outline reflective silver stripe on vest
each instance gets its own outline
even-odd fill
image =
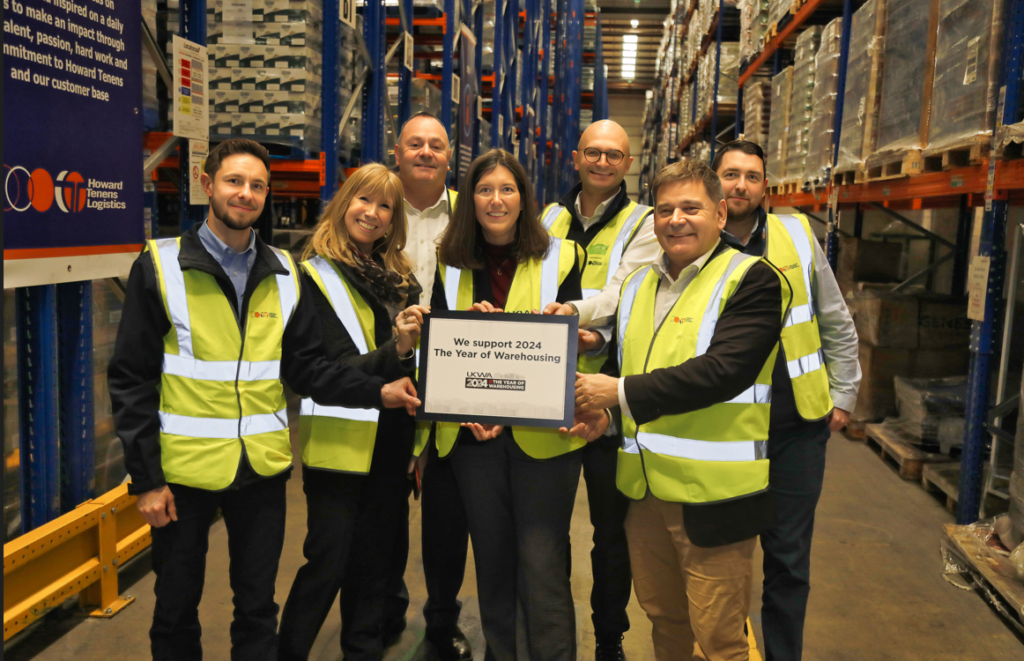
[[[344,284],[336,271],[324,257],[318,255],[309,260],[311,265],[315,268],[327,290],[329,299],[336,316],[345,328],[360,354],[368,354],[368,345],[352,300]],[[352,409],[345,407],[335,407],[318,405],[312,399],[304,398],[300,404],[300,415],[317,416],[358,421],[378,422],[379,411],[372,409]]]
[[[721,303],[727,281],[733,271],[748,257],[741,253],[736,253],[731,259],[725,272],[717,283],[704,313],[696,344],[695,358],[704,355],[708,349],[720,316]]]
[[[284,252],[276,248],[271,248],[283,267],[288,272],[284,274],[275,274],[278,288],[279,301],[282,315],[282,328],[286,328],[297,306],[299,293],[297,287],[295,276],[291,272],[292,264]]]
[[[353,409],[345,407],[324,406],[315,404],[311,399],[303,399],[300,404],[300,414],[304,416],[317,416],[326,417],[364,422],[378,422],[379,418],[379,411],[372,409]]]
[[[782,214],[776,216],[784,226],[798,254],[803,275],[808,304],[813,301],[811,286],[814,268],[813,253],[813,248],[799,219],[794,216]],[[789,316],[783,326],[787,327],[813,319],[813,309],[796,311],[804,306],[799,306],[790,310]]]
[[[246,361],[203,361],[171,354],[164,353],[162,373],[192,379],[214,381],[235,381],[236,375],[239,382],[280,379],[280,360],[254,362]]]
[[[449,311],[453,311],[457,310],[458,300],[458,293],[462,270],[448,266],[445,266],[445,295],[447,304]]]
[[[179,249],[177,239],[162,239],[156,241],[157,248],[162,269],[170,320],[176,331],[179,356],[186,358],[193,358],[193,353],[190,320],[183,275],[178,261]]]
[[[824,358],[822,350],[820,349],[816,352],[787,362],[788,371],[792,379],[794,379],[822,368],[824,364]]]
[[[728,461],[733,462],[761,460],[766,458],[766,441],[736,441],[730,442],[697,440],[672,437],[667,435],[641,432],[634,438],[624,438],[624,452],[638,455],[641,448],[657,454],[699,461]]]
[[[771,393],[772,389],[771,385],[755,384],[746,390],[726,403],[735,404],[771,404]]]
[[[548,253],[543,260],[541,265],[540,300],[540,309],[543,310],[548,304],[556,301],[559,285],[558,276],[562,239],[552,239]]]
[[[345,328],[360,354],[368,354],[368,346],[354,306],[346,287],[332,266],[322,256],[318,255],[309,260],[311,265],[316,269],[326,289],[334,312]]]
[[[613,244],[608,264],[605,286],[609,284],[618,268],[626,245],[633,233],[635,228],[652,208],[648,206],[638,205],[624,222]],[[591,290],[584,290],[584,298],[594,295],[586,293]]]
[[[557,218],[565,208],[564,206],[557,204],[553,204],[544,215],[542,219],[542,224],[545,230],[549,231]]]
[[[788,316],[784,325],[786,327],[796,325],[802,323],[810,322],[813,318],[813,309],[810,303],[798,306],[791,307]]]
[[[639,270],[629,280],[622,294],[619,309],[619,313],[617,325],[617,331],[619,339],[618,344],[618,357],[620,372],[623,367],[623,340],[627,327],[633,305],[639,289],[651,269],[651,266],[646,266]]]
[[[168,413],[160,411],[159,416],[162,433],[198,438],[237,438],[241,436],[250,436],[265,433],[288,430],[287,409],[282,409],[274,413],[247,416],[240,418],[201,418]]]

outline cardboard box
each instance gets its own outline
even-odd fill
[[[860,346],[859,359],[862,372],[862,380],[858,394],[857,405],[852,417],[857,421],[877,421],[897,412],[894,380],[896,376],[928,378],[963,375],[967,373],[970,355],[967,347],[953,350],[913,350],[873,347],[862,342]]]
[[[903,256],[903,247],[900,243],[871,241],[847,237],[840,237],[840,249],[836,273],[836,278],[844,295],[855,289],[858,282],[873,282],[877,283],[896,282],[900,281],[900,269]]]
[[[875,347],[914,349],[918,347],[919,304],[916,298],[886,292],[866,291],[864,292],[851,292],[846,301],[854,321],[860,342]]]
[[[919,296],[918,348],[923,349],[962,349],[968,347],[972,324],[966,315],[967,302],[934,297]]]

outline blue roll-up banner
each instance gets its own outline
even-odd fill
[[[4,239],[5,283],[9,274],[9,262],[21,262],[14,285],[73,280],[121,274],[105,271],[123,271],[124,260],[139,251],[144,239],[143,217],[140,4],[123,0],[4,0]],[[27,260],[60,260],[60,273],[52,278],[33,266],[36,276],[26,277]]]

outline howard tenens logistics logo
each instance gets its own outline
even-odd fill
[[[525,391],[526,387],[526,381],[517,379],[501,379],[493,378],[490,373],[472,372],[468,372],[465,381],[465,387],[473,389],[489,389],[511,391]]]
[[[5,211],[25,212],[32,210],[41,213],[48,212],[56,202],[58,209],[65,213],[77,213],[87,208],[96,210],[125,209],[127,204],[119,199],[123,189],[123,182],[87,179],[78,171],[62,170],[54,177],[45,168],[37,168],[31,171],[20,165],[13,166],[4,164]]]

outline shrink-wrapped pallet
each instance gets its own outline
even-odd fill
[[[827,180],[829,175],[833,153],[834,118],[839,70],[840,45],[842,29],[842,18],[837,18],[830,22],[823,32],[820,46],[815,59],[815,78],[807,155],[804,167],[803,181],[810,183],[812,187],[822,186]]]
[[[939,12],[928,148],[932,152],[973,144],[978,136],[990,135],[995,123],[1002,44],[1004,0],[939,0]]]
[[[771,82],[767,77],[753,76],[744,84],[743,92],[744,132],[745,139],[760,145],[763,150],[767,145],[770,120],[771,100]]]
[[[928,133],[929,109],[931,104],[938,2],[934,0],[900,0],[887,3],[884,32],[890,37],[884,40],[882,59],[882,76],[877,143],[872,153],[864,154],[869,162],[888,159],[893,153],[908,149],[920,149],[926,145]]]
[[[740,13],[740,58],[742,62],[748,62],[755,58],[757,54],[761,52],[763,39],[768,27],[768,14],[769,4],[768,0],[740,0],[738,6]]]
[[[865,159],[874,149],[877,131],[879,87],[881,79],[881,53],[884,30],[885,0],[869,0],[853,14],[846,79],[838,160],[834,168],[834,172],[845,172],[857,170],[864,164]]]
[[[793,73],[793,67],[789,66],[772,79],[771,110],[768,139],[766,154],[767,184],[775,187],[781,183],[785,174],[786,163],[787,132]]]
[[[786,157],[786,167],[782,182],[799,181],[803,174],[805,161],[809,147],[810,126],[815,78],[815,58],[821,42],[822,30],[821,26],[814,26],[807,29],[797,37],[789,112]]]

